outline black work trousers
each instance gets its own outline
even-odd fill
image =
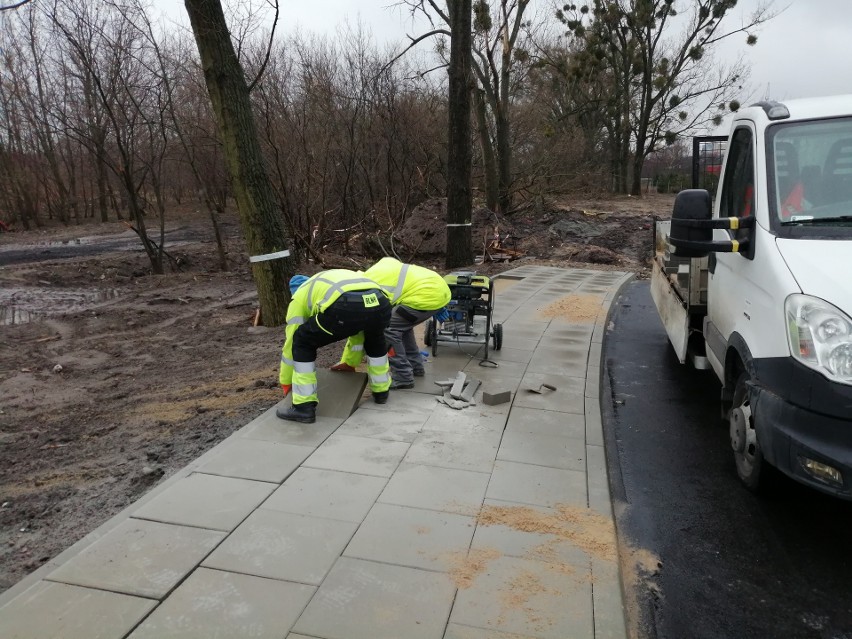
[[[351,291],[343,294],[324,311],[314,316],[298,327],[294,333],[292,350],[293,358],[296,362],[314,362],[319,348],[357,334],[364,331],[364,350],[368,357],[378,358],[388,355],[384,332],[390,322],[392,307],[384,292],[374,289],[361,291]],[[368,304],[372,304],[372,300],[376,300],[378,304],[370,306],[365,305],[365,296]]]

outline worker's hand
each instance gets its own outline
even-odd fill
[[[290,394],[291,388],[291,384],[281,384],[281,387],[283,391],[285,397]]]
[[[356,369],[347,363],[342,362],[337,364],[330,367],[330,371],[341,372],[355,372]]]
[[[433,315],[433,316],[436,321],[440,323],[443,323],[450,319],[450,315],[448,310],[445,306]]]

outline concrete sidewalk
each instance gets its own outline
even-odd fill
[[[0,597],[0,638],[161,639],[165,638],[416,639],[626,638],[625,618],[604,449],[599,394],[601,348],[609,304],[629,273],[526,266],[501,274],[493,319],[504,326],[503,348],[488,355],[499,367],[480,366],[481,347],[442,342],[413,391],[393,391],[387,405],[375,405],[367,394],[360,398],[363,375],[324,375],[318,422],[307,426],[280,421],[270,409]],[[462,371],[482,382],[476,405],[456,411],[436,401],[437,381]],[[482,391],[512,390],[512,402],[491,406],[481,403]],[[546,381],[558,390],[529,393]],[[360,402],[354,412],[346,395]]]

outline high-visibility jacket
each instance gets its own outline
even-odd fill
[[[430,269],[412,264],[405,264],[394,258],[385,257],[364,272],[364,276],[378,283],[390,296],[393,305],[401,305],[422,311],[438,311],[447,305],[451,297],[450,288],[441,275]]]
[[[450,288],[441,276],[433,270],[413,264],[405,264],[394,258],[384,257],[363,273],[365,276],[379,284],[388,294],[394,306],[406,306],[419,311],[438,311],[447,306],[451,298]],[[363,354],[363,334],[358,334],[348,339],[340,361],[356,368],[361,361]]]
[[[279,376],[280,385],[294,385],[294,404],[309,401],[317,401],[316,392],[316,379],[313,365],[302,367],[306,370],[297,370],[294,377],[295,363],[292,356],[293,336],[298,327],[310,318],[324,311],[345,292],[374,289],[382,289],[378,284],[361,273],[342,269],[333,269],[318,273],[302,284],[293,296],[289,305],[286,318],[285,340],[282,352]],[[307,388],[312,386],[314,391],[308,392]],[[297,393],[296,385],[303,388]]]

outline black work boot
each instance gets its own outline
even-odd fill
[[[294,404],[286,409],[280,408],[276,409],[276,416],[280,419],[305,423],[314,423],[316,420],[316,412],[317,402],[305,402],[307,403]]]
[[[373,399],[375,403],[380,404],[386,404],[389,396],[389,391],[384,391],[380,392],[373,392]]]

